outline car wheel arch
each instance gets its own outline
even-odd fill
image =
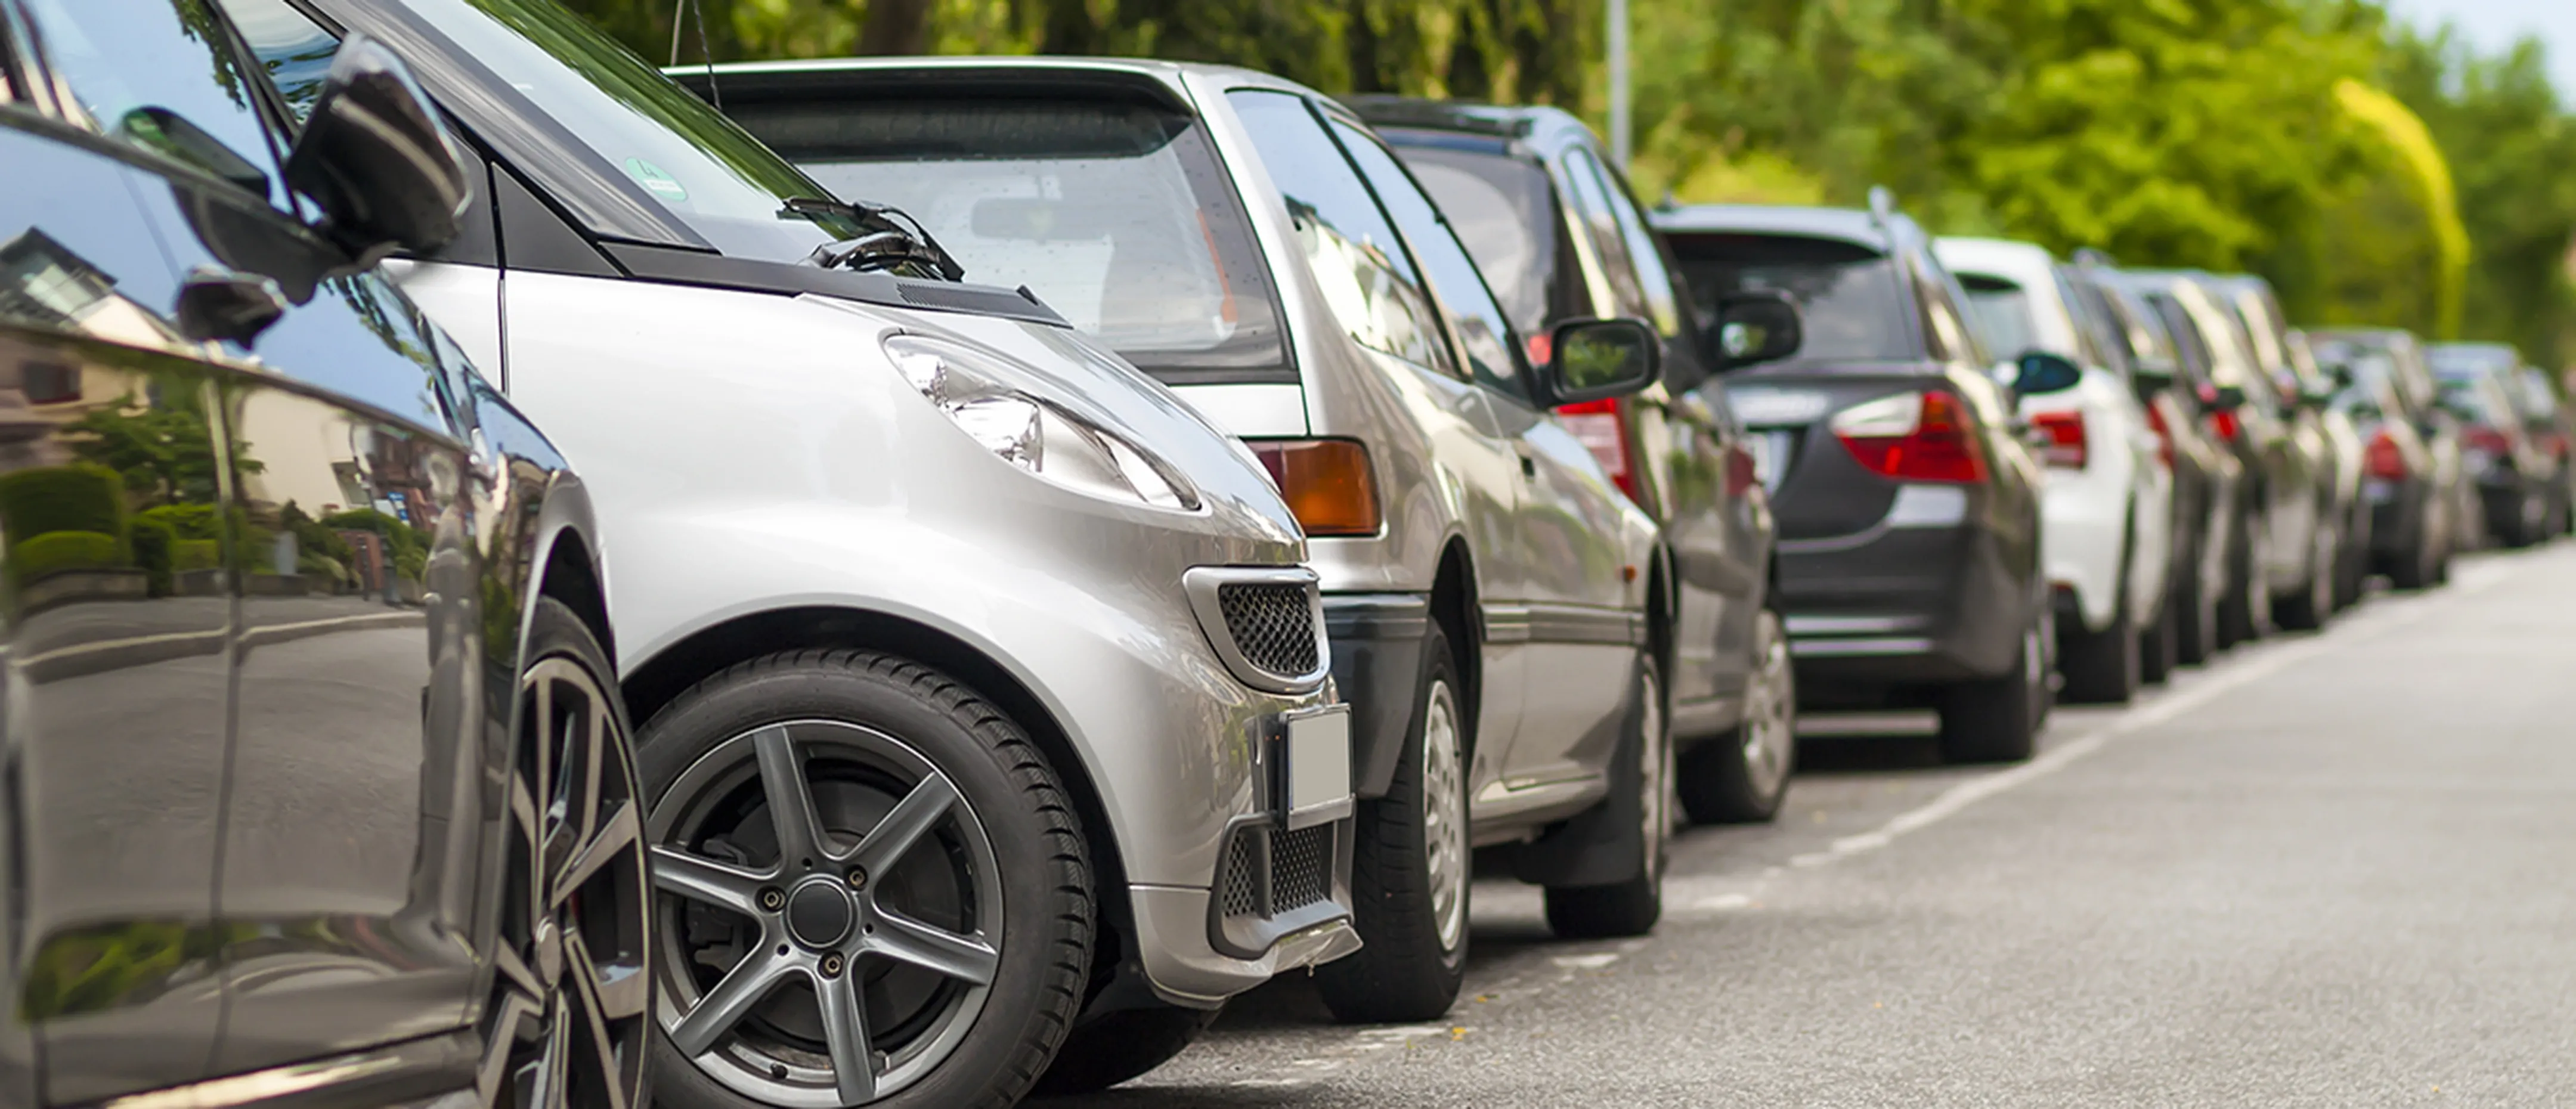
[[[1431,615],[1450,639],[1457,656],[1453,661],[1459,676],[1459,712],[1466,717],[1461,758],[1472,767],[1478,742],[1482,668],[1483,626],[1473,558],[1463,537],[1454,535],[1445,541],[1437,562],[1431,594]]]

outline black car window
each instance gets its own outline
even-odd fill
[[[1642,317],[1652,323],[1667,339],[1679,335],[1683,324],[1676,297],[1676,290],[1658,244],[1619,175],[1598,162],[1588,151],[1577,150],[1577,162],[1599,178],[1627,256],[1634,285],[1642,299]]]
[[[1577,148],[1559,160],[1574,214],[1578,216],[1584,240],[1591,245],[1618,312],[1643,315],[1644,294],[1637,280],[1636,267],[1612,209],[1608,183],[1601,176],[1597,163],[1586,151]]]
[[[1264,90],[1236,90],[1226,94],[1286,204],[1313,275],[1329,310],[1357,343],[1415,364],[1456,375],[1428,296],[1401,243],[1362,180],[1302,97]]]
[[[1429,278],[1433,291],[1453,322],[1474,379],[1481,384],[1517,395],[1523,393],[1509,325],[1474,263],[1433,204],[1380,141],[1359,128],[1336,119],[1331,127],[1377,194]]]
[[[1399,147],[1408,168],[1435,200],[1475,260],[1513,327],[1525,337],[1547,333],[1559,252],[1554,186],[1542,168],[1510,156],[1431,147]]]
[[[1804,342],[1796,358],[1798,362],[1910,360],[1924,355],[1905,316],[1915,309],[1892,260],[1865,246],[1841,240],[1792,235],[1675,232],[1667,235],[1677,256],[1696,311],[1711,319],[1719,296],[1737,291],[1770,290],[1789,296],[1802,309]]]
[[[254,102],[254,85],[209,0],[26,0],[48,60],[60,84],[69,91],[75,123],[236,184],[276,206],[287,203],[274,144]]]

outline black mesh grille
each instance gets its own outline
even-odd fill
[[[1273,843],[1272,877],[1274,914],[1287,912],[1326,900],[1331,894],[1331,866],[1334,827],[1330,823],[1274,835]]]
[[[1255,838],[1261,833],[1248,830],[1233,839],[1226,852],[1222,882],[1221,912],[1228,917],[1259,915],[1260,905],[1257,889],[1260,877],[1255,860]]]
[[[1261,670],[1288,678],[1310,674],[1320,668],[1310,585],[1283,583],[1227,583],[1218,587],[1218,598],[1229,632],[1244,659]]]

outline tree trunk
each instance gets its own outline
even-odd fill
[[[907,55],[926,53],[928,45],[928,25],[932,0],[869,0],[857,44],[857,53],[864,55]]]

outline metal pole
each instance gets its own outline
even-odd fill
[[[1630,98],[1628,0],[1607,0],[1607,66],[1609,85],[1609,106],[1610,150],[1613,161],[1624,173],[1630,160],[1632,123]]]

